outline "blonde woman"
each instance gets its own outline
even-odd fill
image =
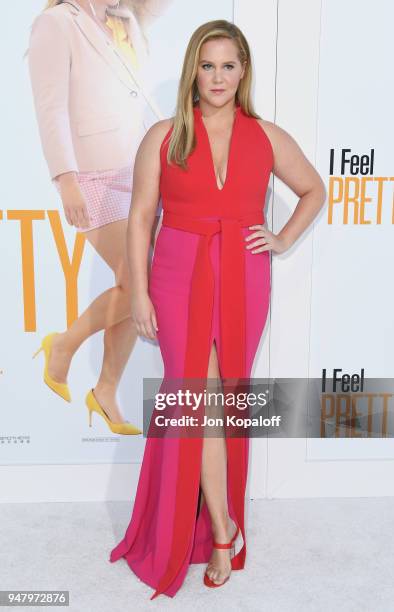
[[[248,43],[237,26],[221,20],[203,24],[193,33],[186,51],[180,83],[175,118],[156,123],[143,139],[137,155],[134,177],[133,202],[129,220],[129,254],[132,277],[132,315],[140,335],[159,340],[167,382],[178,379],[215,381],[249,378],[268,313],[270,292],[270,251],[281,253],[288,249],[310,224],[326,200],[323,181],[288,132],[260,118],[253,108],[251,97],[252,66]],[[110,562],[123,557],[138,577],[155,589],[152,599],[163,593],[172,598],[182,585],[190,563],[207,563],[202,579],[207,587],[218,588],[228,581],[232,569],[243,570],[246,558],[246,539],[244,508],[248,462],[248,439],[229,428],[204,437],[204,429],[190,427],[182,435],[182,424],[169,423],[170,432],[159,434],[155,411],[151,420],[152,434],[147,440],[132,516],[124,537],[111,552]],[[300,197],[295,213],[277,235],[266,229],[264,213],[265,197],[271,171]],[[149,237],[160,194],[163,202],[163,217],[149,277],[147,271]],[[198,415],[195,427],[204,423],[204,409],[193,413],[191,406],[175,407],[175,416]],[[246,580],[248,591],[254,587]]]
[[[138,428],[124,420],[116,400],[117,387],[137,337],[135,325],[130,316],[130,286],[126,255],[126,239],[127,219],[130,206],[134,159],[139,144],[147,128],[148,109],[157,118],[161,118],[160,111],[144,85],[144,67],[147,57],[147,42],[143,30],[145,24],[159,15],[168,4],[168,0],[133,1],[129,0],[51,0],[33,24],[28,53],[31,81],[42,146],[51,177],[59,191],[68,223],[81,232],[114,273],[116,285],[97,297],[66,332],[46,335],[41,346],[45,356],[44,381],[67,402],[71,400],[67,377],[72,358],[79,346],[92,334],[104,328],[104,356],[101,372],[95,387],[88,392],[86,399],[90,418],[94,410],[103,417],[112,431],[124,434],[142,433]]]

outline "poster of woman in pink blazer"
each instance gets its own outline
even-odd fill
[[[104,356],[100,375],[95,387],[87,392],[86,401],[90,422],[93,410],[100,414],[115,434],[138,434],[143,432],[123,418],[116,400],[116,393],[121,377],[137,338],[135,326],[130,317],[130,296],[129,277],[126,259],[126,228],[131,199],[134,158],[140,142],[147,129],[147,112],[153,113],[156,120],[161,118],[160,110],[144,83],[144,68],[146,64],[148,48],[143,26],[163,13],[170,0],[50,0],[33,24],[28,51],[29,70],[41,142],[51,178],[59,192],[67,222],[81,232],[114,273],[115,285],[97,297],[65,332],[47,334],[43,339],[39,350],[45,355],[44,382],[67,402],[72,400],[66,379],[73,355],[86,339],[99,330],[104,330]]]

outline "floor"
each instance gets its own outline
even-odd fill
[[[204,565],[191,566],[183,586],[174,599],[162,595],[151,602],[153,590],[134,576],[123,558],[111,565],[108,560],[109,552],[122,537],[130,519],[131,504],[122,502],[96,503],[0,504],[0,545],[1,589],[66,590],[70,592],[70,612],[124,612],[152,610],[212,611],[315,612],[394,612],[394,498],[327,498],[294,500],[257,500],[250,502],[248,529],[248,554],[246,570],[233,572],[229,583],[218,589],[207,589],[202,582]],[[28,610],[43,610],[35,605]]]

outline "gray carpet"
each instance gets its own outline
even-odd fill
[[[364,612],[394,612],[394,498],[326,499],[258,500],[250,502],[247,565],[244,571],[233,572],[229,582],[219,589],[208,589],[201,583],[205,565],[190,566],[185,582],[174,599],[162,595],[150,602],[153,590],[134,576],[123,558],[111,565],[108,560],[109,552],[122,537],[130,518],[131,504],[122,502],[97,503],[8,504],[0,505],[1,538],[0,543],[1,589],[70,590],[70,611],[75,612],[121,612],[153,610],[211,611],[236,610],[267,612]],[[30,607],[25,610],[56,609],[52,607]]]

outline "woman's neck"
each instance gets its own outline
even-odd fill
[[[78,0],[78,3],[83,10],[88,13],[91,17],[95,17],[102,22],[105,23],[106,19],[106,8],[104,5],[98,4],[93,0],[89,1],[90,0]],[[93,13],[90,4],[91,4],[96,14]]]

